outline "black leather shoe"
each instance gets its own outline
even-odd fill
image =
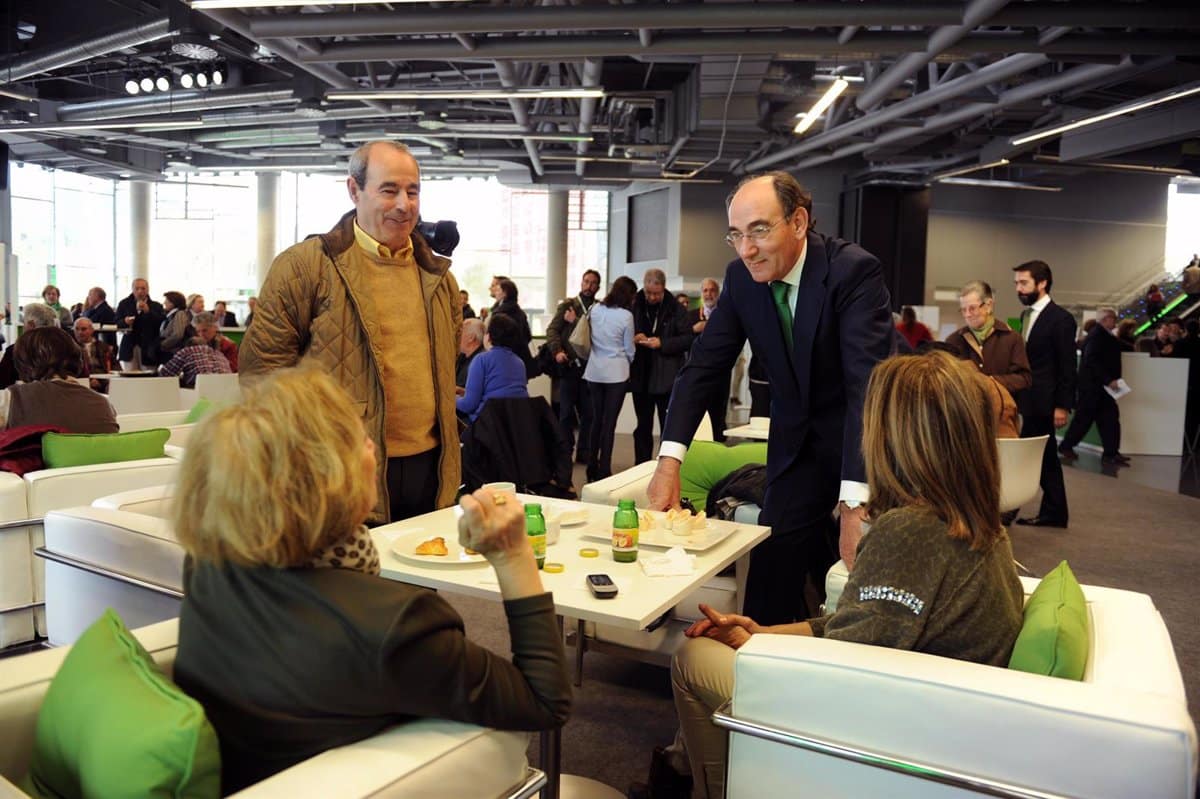
[[[1131,464],[1131,459],[1124,455],[1118,453],[1117,455],[1109,456],[1102,456],[1101,461],[1103,465],[1128,466]]]
[[[1056,520],[1040,516],[1030,517],[1017,519],[1016,524],[1026,526],[1049,527],[1066,528],[1068,524],[1064,521]]]
[[[626,795],[630,799],[691,799],[692,777],[676,772],[669,764],[665,750],[661,747],[654,747],[647,783],[634,782],[630,785]]]
[[[1000,517],[1001,523],[1006,527],[1011,526],[1016,518],[1017,516],[1018,510],[1004,511]]]
[[[1069,447],[1060,447],[1058,451],[1061,459],[1066,462],[1073,462],[1078,460],[1078,456],[1074,449]]]

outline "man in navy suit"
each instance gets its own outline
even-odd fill
[[[728,384],[730,371],[747,338],[765,365],[771,388],[771,426],[768,446],[767,485],[760,522],[773,528],[771,536],[752,551],[744,612],[763,625],[810,618],[805,599],[805,575],[810,576],[818,596],[823,596],[825,572],[835,559],[833,511],[842,499],[840,551],[848,566],[853,564],[867,492],[861,445],[863,402],[868,376],[876,363],[890,354],[894,336],[889,296],[878,260],[859,246],[812,231],[810,194],[787,172],[772,172],[743,181],[729,201],[727,241],[740,257],[728,265],[718,304],[674,385],[656,471],[648,490],[651,506],[661,509],[679,504],[679,466],[716,386]]]
[[[1055,430],[1066,425],[1070,411],[1074,405],[1076,384],[1076,321],[1070,313],[1053,302],[1049,294],[1053,280],[1051,269],[1044,261],[1033,260],[1014,267],[1014,283],[1020,302],[1027,307],[1022,313],[1022,330],[1033,379],[1032,386],[1016,397],[1022,417],[1022,438],[1049,435],[1043,457],[1040,482],[1043,494],[1037,516],[1017,519],[1017,524],[1067,528],[1068,508],[1062,469],[1057,454]]]

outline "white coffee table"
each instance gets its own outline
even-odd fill
[[[564,564],[563,573],[542,573],[543,586],[552,593],[561,625],[562,616],[609,625],[640,631],[769,535],[769,527],[714,521],[710,524],[730,524],[730,535],[706,551],[696,553],[695,570],[691,575],[679,577],[647,577],[638,564],[613,562],[609,545],[581,536],[585,532],[610,530],[614,507],[519,495],[520,500],[559,508],[586,509],[587,522],[561,529],[559,541],[547,548],[547,561]],[[432,536],[457,537],[457,520],[461,511],[456,506],[376,528],[370,531],[381,557],[381,576],[438,590],[497,601],[502,600],[493,570],[486,564],[470,566],[426,566],[398,557],[391,552],[391,540],[402,534],[420,528]],[[540,764],[550,781],[542,795],[548,799],[558,799],[560,778],[560,730],[541,733]],[[619,587],[618,597],[606,600],[595,599],[585,585],[585,576],[594,573],[607,573]],[[621,796],[617,791],[604,791],[598,782],[562,774],[563,786],[574,796]],[[583,558],[578,552],[583,546],[599,549],[599,558]],[[664,550],[646,547],[645,552]]]
[[[769,425],[760,427],[748,424],[738,426],[725,429],[724,434],[728,437],[734,437],[748,439],[768,440],[769,436]]]

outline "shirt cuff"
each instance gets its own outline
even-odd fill
[[[682,462],[687,452],[687,447],[681,443],[669,441],[663,441],[660,447],[659,457],[670,457]]]
[[[867,484],[848,480],[842,480],[840,486],[839,501],[855,501],[859,503],[866,503],[869,498],[869,490]]]

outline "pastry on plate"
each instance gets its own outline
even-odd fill
[[[449,552],[443,537],[437,537],[420,543],[415,550],[415,555],[434,556],[447,556]]]

